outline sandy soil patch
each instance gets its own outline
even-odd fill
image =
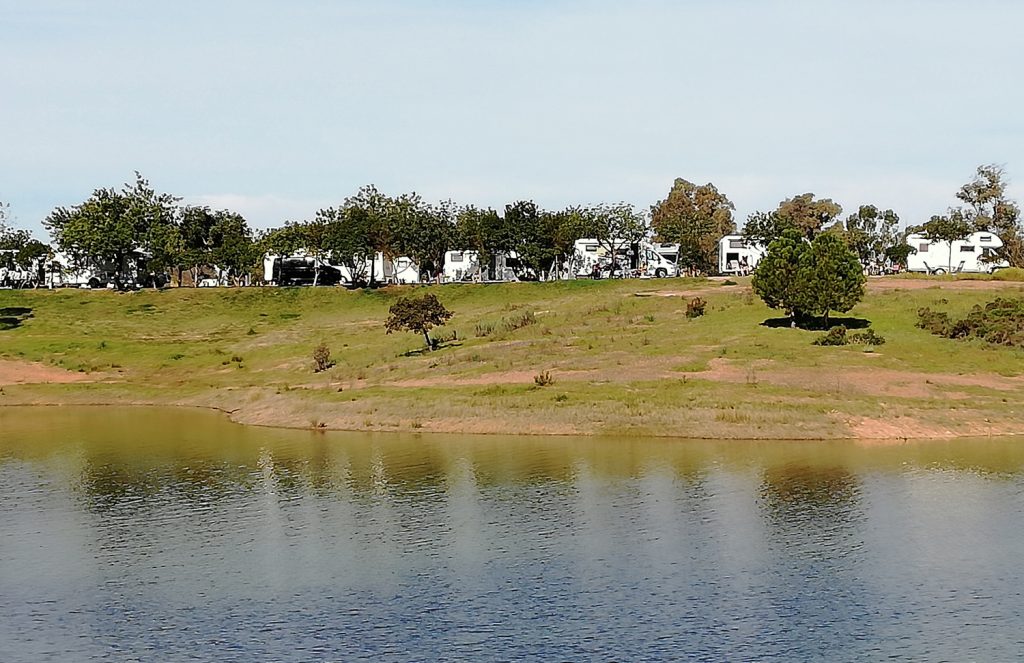
[[[39,363],[13,360],[0,360],[0,385],[26,384],[37,383],[68,383],[92,381],[91,377],[83,373],[72,372],[67,370]]]
[[[934,288],[945,290],[972,291],[985,291],[1013,289],[1021,289],[1024,284],[1012,281],[954,280],[950,281],[925,279],[909,279],[872,277],[867,280],[868,291],[877,292],[899,290],[916,290]]]

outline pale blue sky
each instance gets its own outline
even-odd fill
[[[367,182],[393,194],[413,190],[432,200],[443,198],[497,207],[525,197],[547,207],[622,200],[646,206],[665,196],[675,176],[715,184],[734,201],[740,225],[750,211],[773,208],[784,197],[808,191],[838,200],[848,212],[865,201],[896,209],[905,221],[919,222],[953,204],[955,191],[981,163],[1003,163],[1013,180],[1011,194],[1024,199],[1024,2],[985,0],[603,2],[551,1],[274,1],[0,0],[0,200],[8,201],[19,225],[35,230],[52,207],[82,202],[96,187],[121,185],[138,169],[159,189],[198,202],[240,210],[259,228],[312,216],[316,208],[337,203]]]

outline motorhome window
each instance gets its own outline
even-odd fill
[[[741,239],[729,239],[729,248],[744,248],[744,241]]]
[[[972,245],[962,245],[960,248],[960,252],[968,252],[972,253],[975,251],[975,247]]]
[[[980,242],[991,242],[992,240],[992,236],[981,236],[980,238]]]
[[[589,244],[585,246],[585,251],[595,253],[598,251],[598,245],[596,244]]]
[[[462,262],[463,260],[463,254],[460,252],[453,252],[450,257],[451,262]]]
[[[919,245],[918,252],[923,253],[927,253],[929,249],[930,244],[924,243],[923,243]]]

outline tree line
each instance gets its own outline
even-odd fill
[[[627,203],[570,206],[560,210],[544,210],[528,199],[510,203],[502,210],[444,201],[430,204],[414,193],[388,196],[368,184],[336,206],[320,209],[308,220],[288,222],[277,228],[256,232],[238,212],[181,204],[178,197],[156,191],[138,172],[135,179],[119,188],[100,188],[78,206],[56,208],[42,223],[51,235],[53,248],[9,226],[9,208],[0,205],[0,250],[5,261],[27,267],[57,249],[78,266],[110,265],[116,287],[127,287],[134,273],[173,274],[180,286],[185,273],[197,284],[205,267],[216,266],[224,276],[237,282],[257,269],[266,253],[289,255],[301,249],[317,261],[348,266],[352,274],[364,274],[371,286],[379,276],[371,269],[374,255],[410,257],[419,267],[424,279],[440,277],[447,250],[476,251],[481,265],[488,265],[496,255],[515,252],[520,275],[562,276],[580,238],[595,239],[610,255],[650,235],[660,242],[679,244],[678,267],[698,275],[716,271],[719,238],[737,231],[733,203],[711,183],[700,185],[677,178],[665,198],[643,210]],[[1024,241],[1018,204],[1007,198],[1005,173],[999,166],[980,166],[974,178],[956,193],[963,204],[922,224],[901,230],[898,214],[866,203],[844,218],[840,204],[808,192],[781,201],[775,210],[750,213],[740,233],[749,241],[768,246],[791,230],[809,242],[824,231],[839,235],[865,268],[904,263],[912,249],[904,239],[915,230],[934,240],[962,239],[975,230],[990,230],[1004,242],[1001,256],[1015,266],[1024,266]]]

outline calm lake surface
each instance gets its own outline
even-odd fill
[[[1024,440],[983,440],[867,447],[851,443],[719,443],[663,440],[369,435],[283,431],[235,426],[216,414],[190,410],[55,408],[0,408],[0,661],[59,661],[644,660],[1017,660],[1024,652]]]

